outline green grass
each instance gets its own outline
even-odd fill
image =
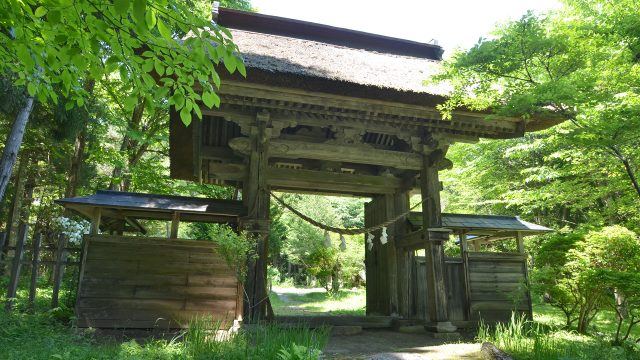
[[[325,328],[313,329],[303,326],[292,328],[284,328],[274,324],[256,326],[223,339],[213,336],[218,324],[203,318],[193,320],[189,329],[170,340],[149,338],[142,342],[131,341],[117,341],[112,338],[98,336],[94,331],[77,329],[70,326],[74,293],[65,289],[62,294],[60,308],[50,310],[51,289],[45,281],[39,284],[38,296],[34,308],[30,309],[27,302],[28,293],[26,281],[21,281],[14,312],[8,313],[0,309],[0,360],[47,359],[144,360],[148,359],[163,360],[183,360],[226,359],[231,360],[260,359],[305,360],[316,359],[328,340],[329,330]],[[5,295],[0,288],[0,305],[4,306]],[[6,278],[0,277],[0,285],[6,289]]]
[[[533,307],[534,313],[534,320],[542,324],[559,328],[564,327],[565,323],[565,317],[560,310],[547,304],[536,303]],[[614,312],[609,310],[601,310],[592,321],[589,328],[589,333],[596,334],[602,334],[606,337],[614,336],[617,326],[616,316]],[[632,329],[630,339],[640,339],[640,326],[636,326]],[[627,328],[623,324],[623,329]]]
[[[605,338],[593,336],[582,335],[572,331],[562,330],[555,326],[536,321],[528,321],[512,316],[511,322],[504,324],[498,324],[494,326],[481,325],[478,331],[477,340],[481,342],[488,341],[510,354],[516,359],[549,360],[561,359],[608,360],[640,359],[639,349],[634,344],[628,344],[624,347],[613,347]],[[554,323],[561,319],[548,313],[544,315],[546,321]],[[542,317],[538,314],[538,318]]]
[[[62,324],[49,314],[1,313],[0,318],[0,359],[12,360],[33,359],[97,359],[136,360],[148,359],[167,360],[190,359],[194,360],[215,359],[241,360],[246,359],[280,359],[281,352],[299,348],[307,356],[302,359],[317,359],[320,351],[325,346],[329,336],[328,329],[310,329],[306,327],[284,328],[274,325],[257,326],[250,331],[242,331],[220,340],[214,337],[216,324],[205,319],[195,319],[189,330],[171,340],[149,339],[140,343],[133,340],[122,342],[102,339],[94,335],[89,331],[81,331]],[[300,358],[284,357],[283,360],[296,359]]]
[[[316,315],[320,314],[339,315],[355,315],[364,316],[366,305],[366,294],[364,289],[350,290],[341,289],[338,293],[333,295],[324,291],[320,291],[298,294],[291,292],[287,292],[284,296],[280,296],[274,292],[271,293],[270,299],[276,315]]]

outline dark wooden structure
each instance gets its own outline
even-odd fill
[[[485,113],[456,108],[446,120],[435,107],[445,101],[446,89],[423,84],[437,70],[443,50],[437,46],[276,17],[225,9],[214,14],[219,24],[229,28],[244,57],[247,73],[246,78],[221,71],[220,107],[212,110],[202,106],[203,120],[184,127],[175,111],[171,112],[170,139],[171,173],[174,178],[233,186],[240,189],[249,214],[240,220],[241,228],[259,234],[258,259],[251,265],[246,284],[247,293],[246,320],[263,319],[266,313],[266,265],[269,225],[269,194],[270,190],[363,196],[375,199],[367,208],[367,225],[376,224],[409,210],[408,195],[418,189],[424,199],[421,229],[410,233],[406,224],[396,223],[388,229],[389,241],[378,250],[378,266],[383,266],[388,275],[379,285],[386,295],[367,302],[373,311],[410,318],[412,302],[417,299],[406,280],[412,268],[413,252],[419,249],[425,250],[424,285],[427,294],[424,306],[429,311],[426,320],[435,331],[454,331],[449,314],[447,282],[443,242],[448,241],[450,230],[442,228],[439,171],[452,166],[445,153],[453,142],[475,142],[482,138],[512,138],[557,124],[553,118],[529,119],[488,117]],[[368,272],[373,267],[368,256]]]
[[[236,226],[240,217],[246,216],[246,210],[240,201],[215,200],[199,198],[104,191],[100,191],[95,195],[57,200],[60,204],[92,220],[91,234],[84,237],[76,304],[77,325],[81,327],[116,328],[174,328],[185,327],[194,317],[205,316],[221,321],[225,327],[242,318],[243,304],[243,291],[235,271],[226,263],[213,242],[177,239],[180,221],[195,222],[220,222]],[[166,238],[153,238],[141,236],[124,236],[123,232],[138,232],[145,235],[146,231],[140,219],[166,220],[170,222]]]

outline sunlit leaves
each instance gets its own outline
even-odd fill
[[[150,97],[148,104],[160,103],[173,94],[180,94],[171,101],[179,112],[185,105],[189,107],[189,116],[201,97],[194,89],[198,85],[212,93],[220,86],[220,79],[216,65],[222,58],[228,71],[246,73],[236,46],[230,40],[230,34],[202,14],[194,11],[187,3],[177,0],[113,0],[102,2],[74,2],[71,9],[67,3],[56,0],[44,0],[34,6],[12,1],[0,3],[0,11],[6,24],[12,24],[12,31],[0,32],[0,73],[11,73],[17,76],[16,86],[26,86],[29,93],[37,94],[40,100],[57,102],[59,95],[73,99],[76,104],[84,104],[87,94],[82,85],[86,80],[118,76],[120,81],[127,85],[133,95]],[[212,106],[219,106],[219,98],[209,94],[206,102]],[[181,113],[181,118],[186,119],[187,111]]]

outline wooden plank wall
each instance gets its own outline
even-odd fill
[[[76,309],[78,327],[115,328],[180,328],[188,326],[188,322],[196,316],[207,315],[224,322],[225,328],[239,316],[242,299],[234,272],[217,252],[214,243],[202,241],[131,237],[103,235],[86,235],[85,240],[85,250],[81,268]]]
[[[517,253],[494,253],[468,252],[469,265],[470,311],[471,320],[478,320],[482,318],[486,321],[508,321],[513,310],[531,317],[530,300],[530,294],[526,286],[526,255]]]
[[[448,315],[450,321],[466,321],[466,316],[467,306],[465,298],[465,289],[463,273],[464,270],[461,258],[445,258],[445,276],[448,300]],[[427,320],[429,315],[428,308],[426,279],[425,260],[424,256],[416,256],[412,270],[413,274],[412,278],[415,279],[413,285],[416,296],[412,310],[412,317],[418,319]]]

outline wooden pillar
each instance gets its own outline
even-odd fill
[[[269,225],[269,214],[270,198],[267,180],[268,158],[268,147],[270,132],[268,128],[270,119],[268,113],[261,113],[256,115],[256,123],[250,127],[250,135],[252,147],[249,159],[249,166],[248,177],[243,184],[243,200],[248,209],[248,217],[242,221],[242,228],[256,237],[256,250],[257,258],[249,260],[247,276],[245,283],[245,290],[247,294],[246,303],[244,309],[246,322],[256,322],[266,318],[268,297],[267,288],[267,268]]]
[[[524,244],[524,240],[522,232],[518,231],[516,234],[516,241],[518,253],[522,254],[524,255],[523,260],[523,271],[525,279],[526,289],[526,298],[528,310],[527,315],[526,313],[528,319],[531,320],[533,319],[532,314],[532,301],[530,291],[530,285],[528,273],[528,257],[525,250]]]
[[[427,326],[428,330],[436,332],[453,332],[457,329],[448,320],[448,306],[445,276],[444,251],[443,243],[448,239],[449,232],[441,228],[442,224],[440,197],[441,187],[436,163],[444,156],[443,151],[437,150],[429,155],[424,155],[420,183],[421,187],[423,224],[424,238],[427,239],[425,247],[427,290],[430,322]]]
[[[178,212],[174,212],[172,216],[172,220],[171,222],[169,238],[173,239],[177,239],[178,235],[179,226],[180,220],[180,213]]]
[[[517,233],[516,231],[516,241],[517,249],[518,253],[523,254],[525,254],[524,241],[522,232],[518,231]]]
[[[410,315],[409,293],[410,289],[410,275],[411,265],[409,257],[409,253],[405,248],[395,246],[396,255],[397,279],[397,294],[398,314],[403,318],[408,319]],[[404,191],[394,194],[395,216],[404,213],[409,210],[409,193]],[[394,224],[394,243],[398,239],[406,234],[407,230],[407,223],[405,219],[401,219]]]
[[[99,207],[94,207],[91,221],[90,234],[92,235],[96,235],[100,232],[99,231],[101,220],[101,208]]]
[[[465,303],[465,312],[466,320],[471,320],[471,303],[470,280],[469,263],[468,248],[467,235],[465,230],[459,231],[459,237],[463,269],[463,275]]]
[[[388,238],[388,242],[385,246],[387,262],[387,273],[388,279],[387,283],[388,287],[387,291],[389,295],[388,312],[389,316],[397,316],[399,313],[399,307],[398,300],[399,296],[398,287],[398,263],[396,247],[397,229],[394,223],[393,225],[388,227],[387,232]],[[386,194],[384,197],[384,217],[387,219],[391,219],[397,215],[397,211],[395,208],[395,198],[394,194]]]

